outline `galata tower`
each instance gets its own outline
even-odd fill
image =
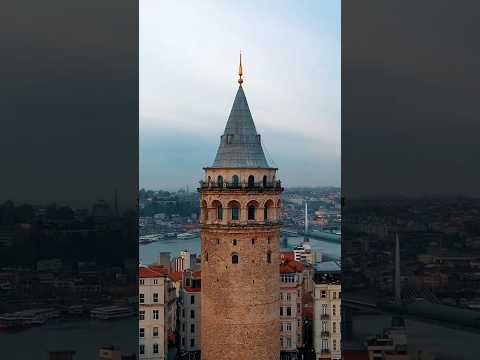
[[[236,359],[269,360],[280,359],[279,287],[279,242],[282,186],[276,175],[277,169],[268,165],[263,151],[260,136],[257,132],[242,86],[242,61],[240,56],[238,89],[213,165],[204,169],[204,178],[199,187],[201,211],[200,223],[201,227],[202,288],[201,307],[201,355],[203,360],[231,360]]]

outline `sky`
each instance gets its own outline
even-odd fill
[[[282,2],[250,1],[232,2],[204,1],[160,2],[153,0],[142,0],[140,4],[139,29],[139,162],[140,188],[176,190],[186,186],[195,186],[202,177],[202,168],[212,164],[237,90],[239,51],[243,53],[244,89],[258,131],[262,136],[263,146],[269,163],[279,168],[279,175],[285,186],[340,186],[341,113],[340,108],[341,84],[340,1],[288,1]]]

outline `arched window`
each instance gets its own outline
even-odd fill
[[[217,200],[216,200],[212,202],[212,206],[216,209],[216,220],[222,220],[223,218],[223,208],[221,202]]]
[[[220,174],[217,178],[217,182],[219,187],[223,187],[223,178]]]
[[[228,205],[230,209],[231,213],[231,220],[235,221],[240,220],[240,204],[236,201],[231,201]]]
[[[202,201],[201,208],[201,220],[203,221],[207,221],[208,219],[208,209],[206,201]]]
[[[239,255],[234,253],[233,255],[232,253],[232,264],[238,264],[239,262]]]
[[[253,175],[250,175],[248,178],[248,187],[254,187],[255,180]]]
[[[266,201],[264,205],[264,220],[266,221],[272,218],[272,211],[274,204],[274,202],[270,199]]]
[[[256,207],[253,205],[249,205],[248,208],[248,220],[255,220],[256,212]]]
[[[267,263],[271,263],[271,252],[267,252]]]
[[[232,185],[236,187],[239,186],[239,177],[237,175],[233,175],[232,178]]]
[[[267,177],[265,174],[263,177],[263,187],[267,187]]]
[[[206,252],[205,257],[205,261],[208,262],[208,252]]]

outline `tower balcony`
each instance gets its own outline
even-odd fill
[[[281,191],[283,190],[280,179],[275,181],[259,182],[233,182],[221,181],[223,182],[213,181],[208,182],[206,181],[200,181],[200,185],[199,190],[204,190],[227,191],[240,191],[244,190],[251,191]]]

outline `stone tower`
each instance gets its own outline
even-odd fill
[[[213,166],[205,168],[204,180],[200,182],[202,283],[201,324],[201,351],[203,360],[251,359],[260,360],[280,359],[279,288],[279,241],[282,186],[275,176],[278,169],[268,166],[242,86],[242,67],[240,58],[239,86]]]

